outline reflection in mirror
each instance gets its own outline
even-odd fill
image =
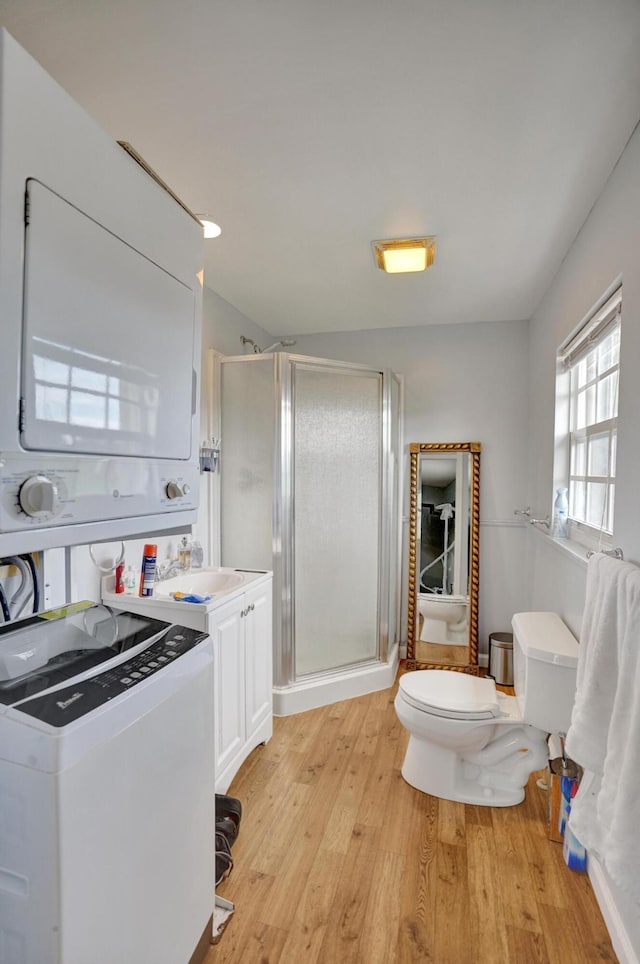
[[[478,655],[479,469],[481,443],[411,443],[409,555],[409,607],[407,653],[410,669],[431,666],[477,672]]]

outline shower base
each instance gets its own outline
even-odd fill
[[[388,688],[394,684],[398,665],[398,648],[396,644],[386,662],[377,661],[356,667],[348,667],[343,670],[296,682],[285,687],[273,686],[273,716],[287,716]]]

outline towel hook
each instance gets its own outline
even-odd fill
[[[548,530],[550,527],[550,521],[548,516],[542,519],[539,519],[531,517],[529,519],[529,523],[532,525],[544,525]]]

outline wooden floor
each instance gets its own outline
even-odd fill
[[[417,660],[429,663],[433,662],[442,664],[444,663],[454,665],[467,665],[469,661],[469,657],[468,646],[458,646],[452,645],[431,643],[418,639],[415,644],[415,657]]]
[[[400,771],[407,739],[392,707],[396,688],[274,721],[274,735],[269,744],[252,752],[228,791],[242,800],[244,811],[240,834],[233,848],[235,869],[217,890],[237,907],[219,943],[206,954],[206,964],[314,964],[398,964],[404,962],[434,962],[438,964],[554,964],[617,961],[587,877],[571,871],[564,864],[561,845],[547,840],[546,795],[531,778],[525,803],[517,807],[492,809],[442,801],[414,790],[403,781]]]

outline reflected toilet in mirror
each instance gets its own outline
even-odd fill
[[[479,507],[479,475],[481,446],[479,442],[411,443],[410,448],[409,591],[407,649],[409,668],[450,667],[476,673],[478,660]]]

